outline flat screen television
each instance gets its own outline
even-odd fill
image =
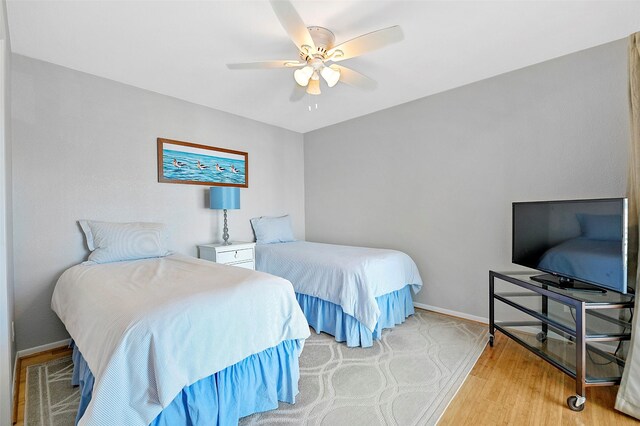
[[[545,272],[548,274],[532,277],[537,281],[560,287],[596,291],[612,290],[621,293],[627,293],[628,208],[626,198],[529,202],[514,202],[512,206],[512,263]]]

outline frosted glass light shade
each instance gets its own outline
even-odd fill
[[[334,69],[330,67],[325,66],[321,71],[321,74],[327,83],[329,87],[331,87],[335,86],[338,82],[340,78],[340,71],[336,69]]]
[[[300,69],[294,71],[294,78],[297,84],[301,86],[307,86],[312,75],[314,71],[314,69],[310,66],[305,66],[304,68]]]
[[[309,94],[314,95],[320,95],[321,93],[319,80],[309,80],[306,92]]]

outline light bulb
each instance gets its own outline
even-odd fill
[[[310,80],[308,84],[306,92],[309,94],[314,95],[319,95],[321,94],[319,80]]]
[[[314,72],[314,71],[313,67],[309,66],[305,66],[304,68],[300,69],[294,71],[294,78],[297,84],[304,87],[308,84],[311,77]]]
[[[335,69],[330,67],[325,66],[321,71],[321,74],[327,83],[329,87],[331,87],[335,86],[338,82],[340,78],[340,73],[339,69]]]

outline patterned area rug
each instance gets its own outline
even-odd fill
[[[338,426],[411,425],[432,425],[436,423],[477,361],[487,343],[487,326],[421,310],[416,310],[416,314],[401,325],[383,332],[383,337],[370,348],[349,348],[325,334],[317,335],[314,331],[306,343],[300,359],[301,377],[299,384],[300,392],[294,405],[281,403],[278,410],[252,415],[241,420],[240,425],[270,425],[274,424]]]
[[[73,368],[71,357],[67,356],[52,361],[27,367],[27,375],[26,380],[27,384],[26,395],[25,418],[24,424],[28,426],[63,426],[74,425],[76,415],[79,403],[79,389],[71,387],[71,380]]]
[[[431,425],[436,423],[472,368],[485,347],[487,330],[486,326],[420,310],[405,323],[383,333],[383,337],[371,349],[349,348],[325,334],[318,335],[312,331],[300,359],[301,377],[299,385],[300,391],[295,405],[281,403],[277,410],[253,415],[240,420],[240,425],[329,425],[333,426],[418,425]],[[70,386],[72,368],[70,356],[55,361],[30,367],[27,372],[27,400],[25,425],[73,425],[79,400],[78,391]]]

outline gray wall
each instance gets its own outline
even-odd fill
[[[304,195],[303,138],[300,134],[36,60],[13,55],[13,152],[15,267],[15,306],[17,345],[19,350],[57,341],[67,337],[65,329],[50,308],[50,299],[56,281],[63,270],[84,260],[88,254],[76,220],[84,218],[111,221],[157,221],[169,224],[173,250],[196,256],[196,244],[211,242],[221,235],[222,212],[209,210],[205,205],[207,186],[157,183],[156,156],[156,137],[162,137],[245,151],[249,152],[249,188],[241,190],[241,209],[229,211],[230,235],[232,240],[253,240],[249,219],[255,216],[291,213],[294,219],[294,230],[298,238],[304,238]]]
[[[12,236],[12,217],[11,213],[12,205],[11,151],[10,102],[10,43],[6,18],[6,2],[2,0],[0,4],[0,127],[0,163],[2,167],[0,171],[0,425],[10,425],[12,418],[13,369],[16,353],[15,345],[12,339],[11,324],[14,317],[14,296],[13,273]]]
[[[419,268],[426,286],[415,300],[420,303],[480,317],[488,317],[488,269],[514,269],[510,263],[511,201],[622,196],[625,190],[628,132],[626,57],[626,39],[540,64],[309,133],[304,135],[306,228],[307,240],[400,249],[411,255]]]

